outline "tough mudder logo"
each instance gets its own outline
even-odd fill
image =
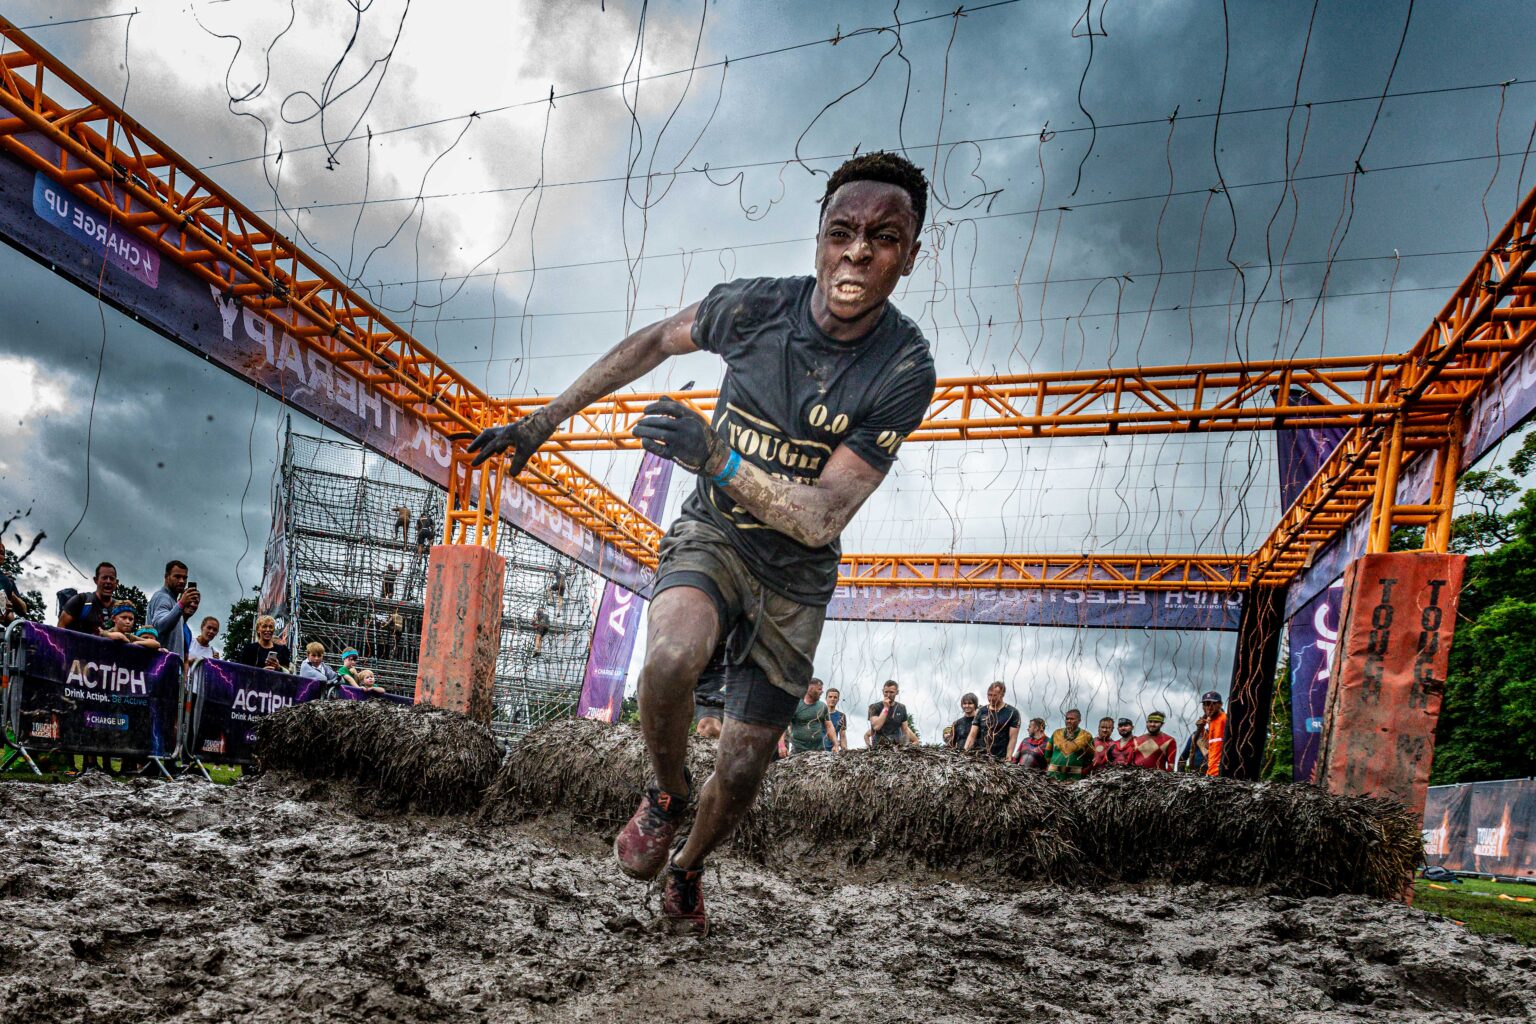
[[[777,477],[809,483],[817,478],[832,450],[828,445],[809,440],[786,438],[779,428],[765,420],[752,416],[733,404],[728,403],[718,429],[739,454]]]

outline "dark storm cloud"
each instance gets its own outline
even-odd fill
[[[1517,197],[1519,159],[1454,165],[1393,171],[1391,165],[1523,149],[1536,111],[1536,89],[1525,86],[1388,100],[1366,151],[1347,240],[1340,246],[1346,179],[1297,182],[1294,205],[1278,185],[1235,187],[1286,176],[1286,120],[1298,177],[1350,170],[1370,127],[1398,42],[1406,4],[1321,5],[1308,42],[1309,3],[1232,3],[1226,26],[1215,3],[1093,4],[1092,68],[1079,5],[1024,3],[910,27],[872,81],[816,120],[819,110],[868,76],[895,36],[870,34],[699,74],[654,158],[669,169],[703,131],[684,168],[768,160],[762,168],[680,177],[644,220],[646,260],[635,264],[636,293],[624,263],[554,270],[549,265],[634,258],[641,225],[620,184],[575,185],[543,191],[536,235],[528,192],[483,193],[537,180],[582,181],[646,168],[683,78],[643,84],[636,132],[616,90],[480,119],[428,177],[428,165],[456,142],[461,122],[346,145],[333,169],[313,150],[318,125],[280,128],[284,205],[355,201],[461,189],[474,195],[361,208],[345,206],[296,214],[307,238],[352,271],[404,222],[394,244],[368,261],[370,281],[417,281],[377,293],[412,330],[495,391],[553,393],[623,332],[624,314],[511,319],[522,312],[566,313],[687,303],[726,276],[809,272],[811,251],[810,236],[823,183],[789,158],[905,144],[918,164],[943,171],[939,191],[953,206],[1000,188],[994,199],[936,213],[927,261],[900,303],[934,338],[941,374],[1027,370],[1407,348],[1472,261],[1470,255],[1338,263],[1328,275],[1330,293],[1398,290],[1387,295],[1335,299],[1301,336],[1331,250],[1347,258],[1482,247],[1484,191],[1495,230]],[[1274,519],[1273,466],[1266,437],[906,448],[901,469],[849,532],[848,550],[1247,550]],[[70,551],[125,550],[129,578],[152,585],[167,543],[221,574],[230,599],[241,550],[246,584],[258,573],[280,408],[262,399],[253,459],[245,447],[255,398],[245,386],[113,313],[94,447],[92,511]],[[1001,678],[1044,712],[1068,700],[1165,708],[1226,677],[1229,637],[906,627],[838,627],[828,655],[856,681],[894,673],[933,714],[949,713],[950,690]],[[571,90],[619,81],[634,40],[637,8],[610,2],[607,14],[551,4],[474,16],[419,6],[367,124],[387,128],[525,97],[529,81]],[[50,31],[43,41],[113,97],[133,70],[129,109],[189,156],[214,162],[261,151],[258,125],[230,115],[222,76],[234,50],[172,11],[122,55],[122,19]],[[88,296],[28,266],[7,283],[0,350],[34,359],[70,385],[71,411],[49,426],[11,486],[37,497],[52,543],[60,542],[83,502],[84,415],[101,328]],[[1536,77],[1524,37],[1488,27],[1521,24],[1524,6],[1419,2],[1391,88],[1404,91]],[[891,22],[887,5],[708,5],[702,62]],[[273,90],[316,89],[345,39],[343,9],[301,4],[306,32],[278,44]],[[254,84],[287,10],[234,4],[198,10],[208,25],[246,39],[231,84]],[[689,62],[700,5],[650,4],[645,71],[673,70]],[[517,74],[486,86],[451,48],[415,45],[445,27],[501,33]],[[254,162],[212,172],[255,208],[273,205],[268,179]],[[1365,102],[1244,114],[1243,108],[1289,104],[1306,44],[1301,102],[1365,96]],[[718,363],[696,355],[645,383],[718,378]],[[392,15],[380,7],[363,51],[376,56]],[[623,490],[633,460],[595,460]],[[1210,304],[1219,309],[1096,316],[1121,310]],[[1023,134],[1013,140],[927,149],[944,140]],[[493,279],[452,280],[474,269],[502,271],[491,310]],[[52,5],[16,4],[18,21],[40,20]],[[76,17],[118,8],[101,0],[70,7]],[[1227,78],[1219,136],[1214,118],[1226,55]],[[249,477],[246,542],[237,507]],[[903,4],[903,22],[940,10]],[[687,260],[670,252],[736,246]],[[1293,266],[1264,283],[1281,256]]]

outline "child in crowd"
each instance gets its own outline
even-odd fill
[[[342,652],[342,666],[337,672],[338,682],[349,685],[357,685],[356,676],[358,669],[357,663],[358,659],[358,651],[354,648],[349,647]]]
[[[367,693],[383,695],[387,692],[383,687],[376,682],[373,670],[368,668],[362,668],[355,673],[356,685]]]
[[[300,678],[313,679],[326,683],[335,683],[338,679],[339,673],[324,663],[325,648],[319,641],[311,641],[306,646],[306,659],[298,674]]]
[[[111,616],[111,627],[102,631],[101,635],[105,638],[112,639],[155,650],[160,648],[157,631],[153,627],[145,626],[135,630],[136,608],[130,603],[125,602],[117,604],[113,609]]]

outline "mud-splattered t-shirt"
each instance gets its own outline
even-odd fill
[[[845,445],[874,468],[888,470],[904,438],[922,422],[935,388],[935,371],[930,347],[918,327],[889,304],[877,325],[859,341],[845,342],[829,338],[815,324],[810,309],[814,277],[742,279],[715,286],[699,306],[691,337],[698,348],[721,355],[727,366],[711,425],[744,460],[773,475],[806,483],[817,480],[834,450]],[[827,605],[835,589],[840,542],[812,549],[760,522],[702,475],[682,510],[683,517],[702,520],[722,529],[753,575],[775,593],[804,604]]]

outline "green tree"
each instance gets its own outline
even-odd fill
[[[253,639],[257,604],[256,597],[245,597],[232,604],[226,619],[223,651],[227,658],[234,658],[245,645]]]
[[[1536,747],[1530,739],[1536,726],[1536,490],[1530,490],[1503,520],[1510,539],[1491,552],[1469,557],[1446,681],[1446,691],[1436,733],[1436,750],[1431,782],[1438,784],[1536,775]]]
[[[129,583],[119,582],[113,596],[113,605],[119,604],[126,601],[134,606],[136,613],[136,624],[141,625],[146,623],[148,598],[143,590]],[[111,608],[106,612],[110,616]]]
[[[1294,755],[1292,725],[1290,667],[1288,660],[1281,670],[1275,684],[1275,689],[1261,775],[1262,781],[1283,781],[1288,782],[1292,780]]]
[[[47,608],[41,592],[34,590],[22,591],[22,597],[27,606],[26,618],[37,622],[45,621]],[[24,570],[21,562],[15,552],[7,549],[0,561],[0,572],[19,581]]]

